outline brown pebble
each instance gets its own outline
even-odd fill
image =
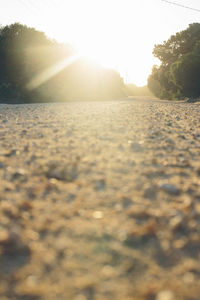
[[[27,201],[23,201],[20,206],[21,209],[29,211],[29,210],[33,209],[33,204],[31,202]]]
[[[138,218],[145,218],[149,217],[149,215],[146,209],[140,206],[134,206],[130,208],[127,213],[129,217]]]
[[[28,245],[24,244],[24,242],[22,241],[20,236],[19,233],[18,233],[14,231],[10,231],[6,230],[6,231],[2,233],[2,239],[0,239],[0,246],[2,246],[3,253],[8,255],[19,254],[26,255],[30,253],[30,249]]]

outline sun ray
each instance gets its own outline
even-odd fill
[[[64,69],[68,67],[73,63],[80,58],[80,56],[79,54],[75,54],[75,55],[69,57],[46,69],[37,75],[32,79],[30,81],[26,86],[28,90],[33,90],[37,88],[41,85],[46,82]]]

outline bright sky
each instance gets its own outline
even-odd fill
[[[148,75],[151,73],[151,67],[158,61],[152,56],[152,51],[155,44],[161,43],[175,33],[186,28],[190,24],[196,22],[200,22],[200,12],[197,12],[172,5],[161,0],[0,0],[0,20],[2,25],[7,25],[15,22],[19,22],[45,32],[48,37],[57,39],[60,42],[65,42],[70,43],[76,46],[82,54],[89,56],[105,67],[109,67],[117,69],[124,78],[126,82],[131,82],[140,86],[146,84]],[[174,0],[176,3],[200,9],[200,0]]]

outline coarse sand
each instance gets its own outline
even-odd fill
[[[52,104],[0,105],[0,300],[200,300],[200,104],[152,100],[127,100],[100,102],[75,102]]]

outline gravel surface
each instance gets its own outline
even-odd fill
[[[200,290],[200,116],[200,104],[195,104],[150,100],[123,100],[108,102],[80,102],[61,104],[0,105],[0,300],[7,300],[162,300],[199,300]]]

